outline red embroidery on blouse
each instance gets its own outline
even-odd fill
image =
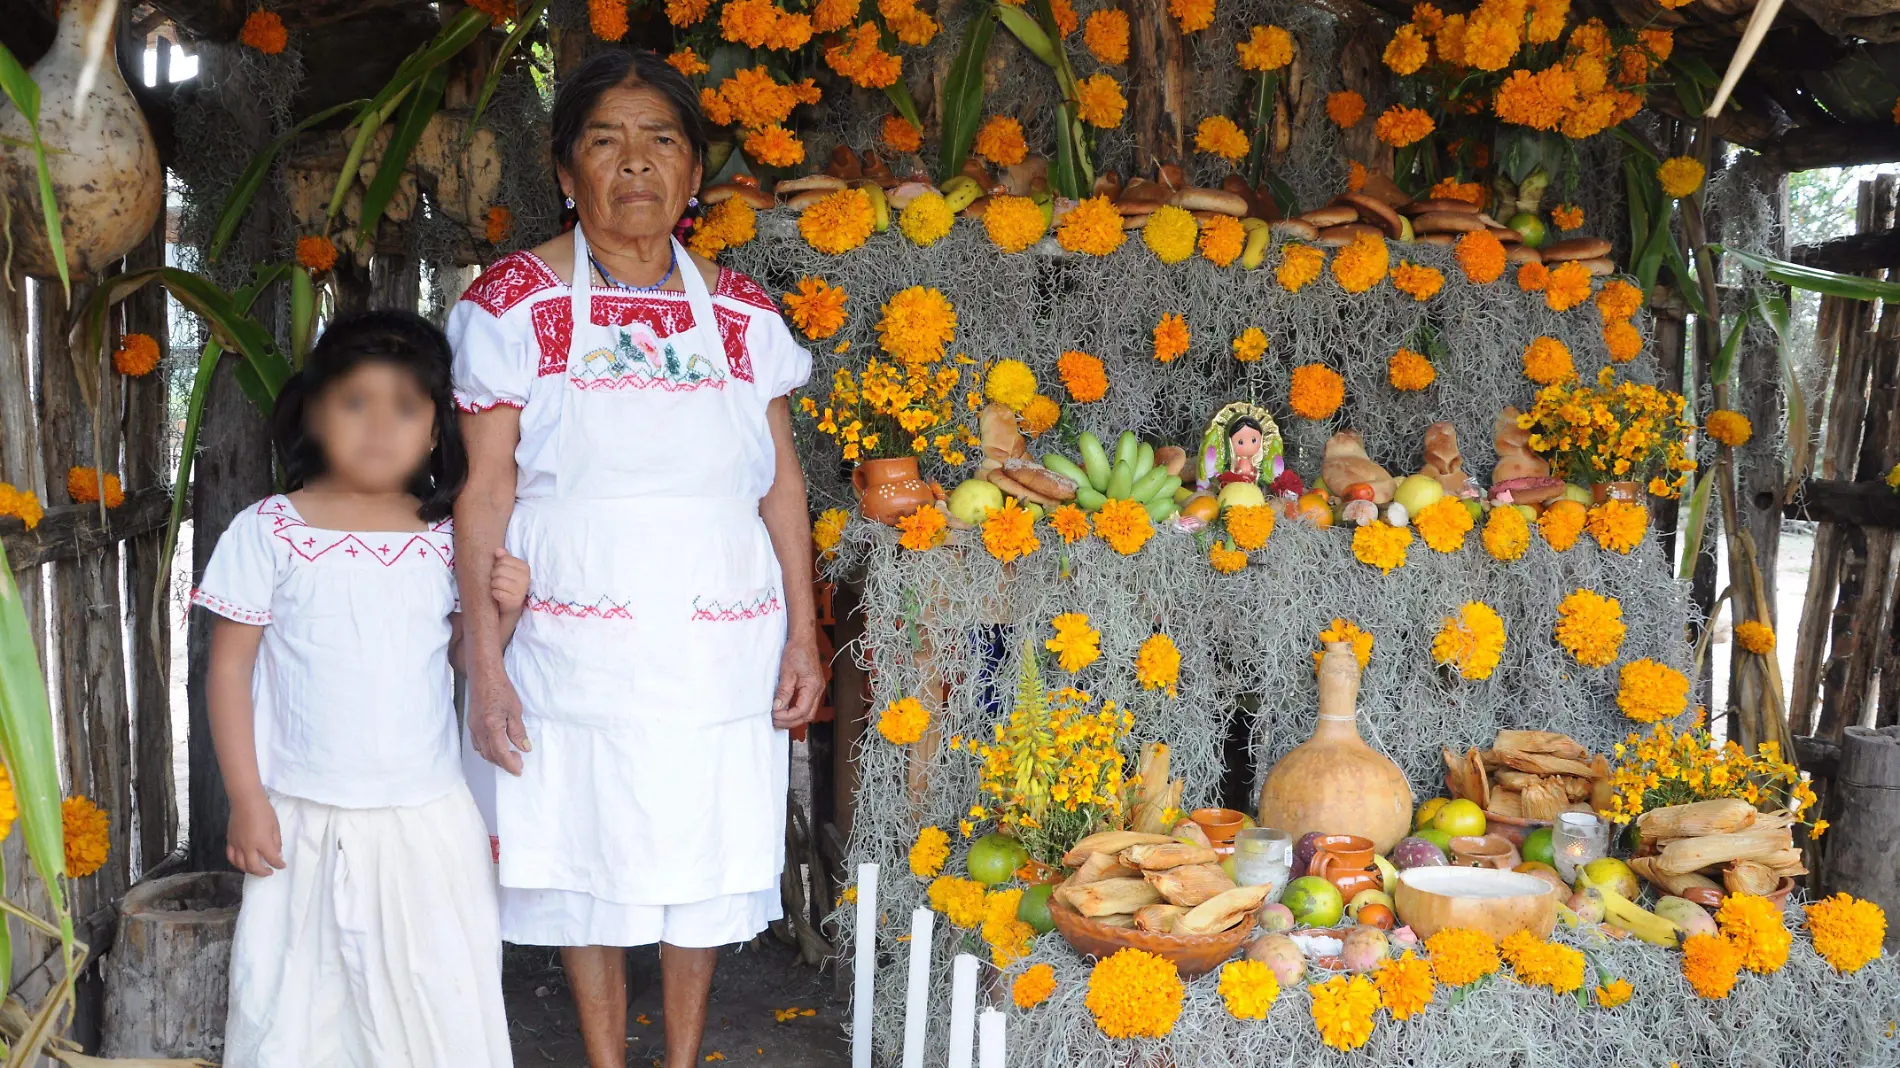
[[[502,258],[486,269],[464,293],[462,299],[472,301],[498,318],[535,293],[560,285],[559,277],[539,258],[524,250]]]
[[[631,621],[633,617],[628,604],[603,597],[593,604],[549,599],[530,596],[525,605],[528,611],[573,618]]]
[[[315,561],[334,551],[352,560],[366,556],[388,568],[406,559],[426,559],[433,556],[452,570],[454,566],[452,518],[433,523],[427,531],[410,534],[375,533],[366,536],[355,532],[328,530],[311,527],[296,514],[285,497],[278,495],[259,503],[257,513],[273,521],[272,534],[287,544],[297,556],[306,561]]]
[[[662,339],[690,331],[694,324],[690,307],[683,299],[666,297],[636,297],[594,296],[590,301],[590,318],[596,325],[611,326],[643,322]],[[565,373],[572,341],[572,315],[570,299],[561,297],[535,303],[530,314],[539,352],[538,377]],[[749,383],[755,379],[744,337],[751,318],[745,313],[715,305],[715,316],[729,367],[734,376]]]
[[[716,284],[715,295],[724,297],[768,311],[776,313],[778,309],[775,302],[767,291],[752,278],[736,270],[721,267]]]
[[[477,402],[467,399],[465,395],[457,392],[455,398],[458,410],[467,413],[479,413],[489,411],[499,407],[508,407],[520,410],[526,406],[521,402],[508,399],[496,399],[486,403]]]
[[[208,593],[200,588],[194,588],[190,598],[192,603],[205,607],[217,614],[245,624],[262,626],[272,623],[272,617],[269,611],[256,611],[239,606]]]
[[[572,333],[572,314],[569,300],[566,296],[539,302],[531,308],[531,320],[540,355],[537,372],[540,377],[566,372]]]
[[[683,299],[655,295],[637,296],[598,293],[591,296],[590,317],[595,326],[625,326],[637,322],[643,323],[662,339],[693,329],[694,319],[690,304]]]
[[[716,306],[714,310],[729,368],[734,377],[749,383],[754,381],[753,369],[745,343],[745,334],[751,318],[744,313]]]
[[[701,598],[694,598],[691,621],[733,622],[749,620],[769,615],[782,609],[776,591],[769,591],[751,602],[735,602],[729,606],[717,600],[706,600],[703,604]]]

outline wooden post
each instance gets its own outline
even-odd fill
[[[369,309],[389,309],[414,312],[419,308],[420,276],[420,260],[406,254],[378,252],[372,258],[370,270],[370,294],[368,304]]]
[[[1667,306],[1653,307],[1654,321],[1654,335],[1651,347],[1661,371],[1659,386],[1677,393],[1683,392],[1686,345],[1685,319],[1678,300]],[[1677,545],[1680,505],[1679,501],[1651,502],[1656,532],[1673,572],[1678,554]]]
[[[1812,733],[1827,639],[1827,615],[1833,603],[1838,580],[1839,528],[1823,520],[1817,525],[1802,613],[1798,626],[1789,714],[1790,731],[1798,738]],[[1815,350],[1826,363],[1817,408],[1828,403],[1828,388],[1837,368],[1845,372],[1853,361],[1848,350],[1857,334],[1848,334],[1846,324],[1860,303],[1836,297],[1822,297],[1818,311]],[[1833,439],[1839,428],[1829,425],[1829,440],[1818,459],[1824,472],[1833,468]]]
[[[1166,0],[1123,0],[1132,26],[1129,70],[1131,74],[1131,122],[1136,133],[1139,152],[1133,170],[1146,174],[1162,163],[1181,161],[1185,157],[1186,131],[1186,100],[1184,44],[1177,24],[1168,11]]]
[[[103,1052],[107,1057],[222,1058],[228,987],[228,967],[243,879],[235,871],[172,876],[141,884],[126,895],[116,941],[103,964],[108,995],[103,1033]]]
[[[1900,908],[1900,726],[1876,730],[1851,725],[1843,731],[1839,772],[1835,782],[1837,817],[1833,829],[1823,841],[1820,883],[1823,893],[1844,892],[1872,901],[1890,912]],[[1900,925],[1889,924],[1885,944],[1889,952],[1900,949]]]

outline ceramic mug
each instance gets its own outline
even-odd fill
[[[1318,848],[1308,866],[1306,874],[1324,878],[1338,889],[1345,901],[1350,902],[1357,893],[1367,889],[1380,889],[1383,885],[1383,876],[1371,869],[1375,844],[1369,839],[1352,835],[1326,835],[1318,841]]]
[[[1190,813],[1189,819],[1200,827],[1207,836],[1213,848],[1222,853],[1230,852],[1236,835],[1246,818],[1244,813],[1227,808],[1201,808]]]
[[[1496,834],[1489,834],[1482,836],[1461,836],[1451,838],[1449,845],[1453,865],[1484,868],[1506,871],[1513,869],[1522,862],[1517,850],[1507,838]]]

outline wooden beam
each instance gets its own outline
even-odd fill
[[[9,517],[0,518],[0,536],[3,540],[9,564],[16,570],[86,555],[123,541],[164,528],[170,517],[171,497],[168,488],[152,487],[128,493],[122,506],[108,510],[102,524],[97,503],[56,506],[47,510],[41,522],[29,532],[20,520]]]
[[[1900,234],[1891,230],[1851,235],[1814,245],[1798,246],[1792,250],[1791,260],[1805,266],[1842,273],[1861,274],[1887,269],[1900,260]]]
[[[1764,161],[1778,169],[1792,172],[1812,169],[1886,163],[1900,160],[1900,125],[1880,123],[1876,124],[1844,124],[1828,127],[1798,127],[1760,145],[1759,150]]]
[[[1795,500],[1784,508],[1784,518],[1878,528],[1900,528],[1900,495],[1883,482],[1810,479],[1803,482]]]

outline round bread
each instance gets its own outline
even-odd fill
[[[1415,216],[1430,213],[1476,214],[1481,210],[1475,205],[1465,200],[1454,198],[1427,198],[1413,201],[1399,209],[1406,214]]]
[[[1157,176],[1159,183],[1171,191],[1187,189],[1190,185],[1184,169],[1179,164],[1169,163],[1158,168]]]
[[[1401,219],[1391,206],[1376,198],[1362,193],[1349,193],[1343,195],[1340,200],[1355,207],[1364,221],[1380,228],[1387,237],[1396,238],[1400,236],[1403,226]]]
[[[1116,209],[1124,214],[1147,214],[1168,202],[1169,192],[1158,183],[1145,179],[1136,178],[1129,181],[1115,202]]]
[[[984,474],[984,478],[1008,495],[1032,502],[1047,508],[1059,507],[1062,502],[1042,494],[1018,481],[1009,474],[1000,469],[992,469]]]
[[[889,192],[888,196],[891,208],[900,211],[924,193],[935,191],[935,187],[928,182],[909,180],[899,184]]]
[[[774,193],[783,198],[789,198],[797,194],[813,191],[828,192],[845,188],[847,184],[843,179],[826,174],[813,174],[799,177],[780,180],[774,187]]]
[[[1616,265],[1609,257],[1597,257],[1588,259],[1575,261],[1587,268],[1592,276],[1606,276],[1616,273]]]
[[[1509,249],[1507,255],[1507,262],[1513,264],[1542,263],[1542,257],[1537,249],[1520,244]]]
[[[1523,239],[1521,233],[1508,227],[1498,226],[1489,226],[1485,228],[1502,243],[1509,245],[1521,244]]]
[[[1143,229],[1153,214],[1148,212],[1133,214],[1126,214],[1122,216],[1122,227],[1125,232],[1133,232]]]
[[[1412,223],[1415,234],[1452,233],[1472,232],[1484,229],[1484,224],[1479,221],[1476,214],[1448,212],[1427,212],[1413,218]]]
[[[1269,223],[1271,232],[1290,239],[1312,241],[1317,239],[1319,230],[1311,224],[1299,219],[1284,219]]]
[[[1584,236],[1555,241],[1544,247],[1543,254],[1547,261],[1583,260],[1609,256],[1612,250],[1611,242],[1603,238]]]
[[[1320,245],[1331,247],[1341,247],[1351,244],[1361,235],[1384,237],[1383,231],[1373,225],[1365,223],[1354,222],[1328,227],[1320,230],[1317,240]]]
[[[1359,192],[1376,199],[1396,209],[1412,199],[1381,172],[1369,172],[1366,180]]]
[[[986,214],[992,198],[988,194],[977,197],[958,214],[969,217],[979,218]]]
[[[803,211],[831,194],[835,190],[821,189],[815,189],[796,193],[785,201],[786,206],[794,210]]]
[[[1059,501],[1072,500],[1078,487],[1076,483],[1031,461],[1019,459],[1012,459],[1004,462],[1002,469],[1008,476],[1026,488],[1045,497]]]
[[[1092,195],[1108,197],[1111,202],[1118,198],[1122,190],[1123,186],[1119,175],[1113,171],[1106,171],[1097,175],[1092,186]]]
[[[1415,242],[1448,247],[1454,246],[1457,239],[1448,233],[1427,233],[1415,236]]]
[[[773,197],[754,186],[733,182],[725,182],[705,188],[698,195],[701,202],[706,205],[713,205],[735,197],[742,199],[758,211],[771,208],[776,204]]]
[[[1250,204],[1245,196],[1221,190],[1196,187],[1190,187],[1178,191],[1169,199],[1169,203],[1193,211],[1211,211],[1238,217],[1246,215]]]
[[[1348,204],[1334,204],[1303,213],[1298,217],[1317,228],[1323,228],[1353,223],[1359,220],[1358,209]]]

